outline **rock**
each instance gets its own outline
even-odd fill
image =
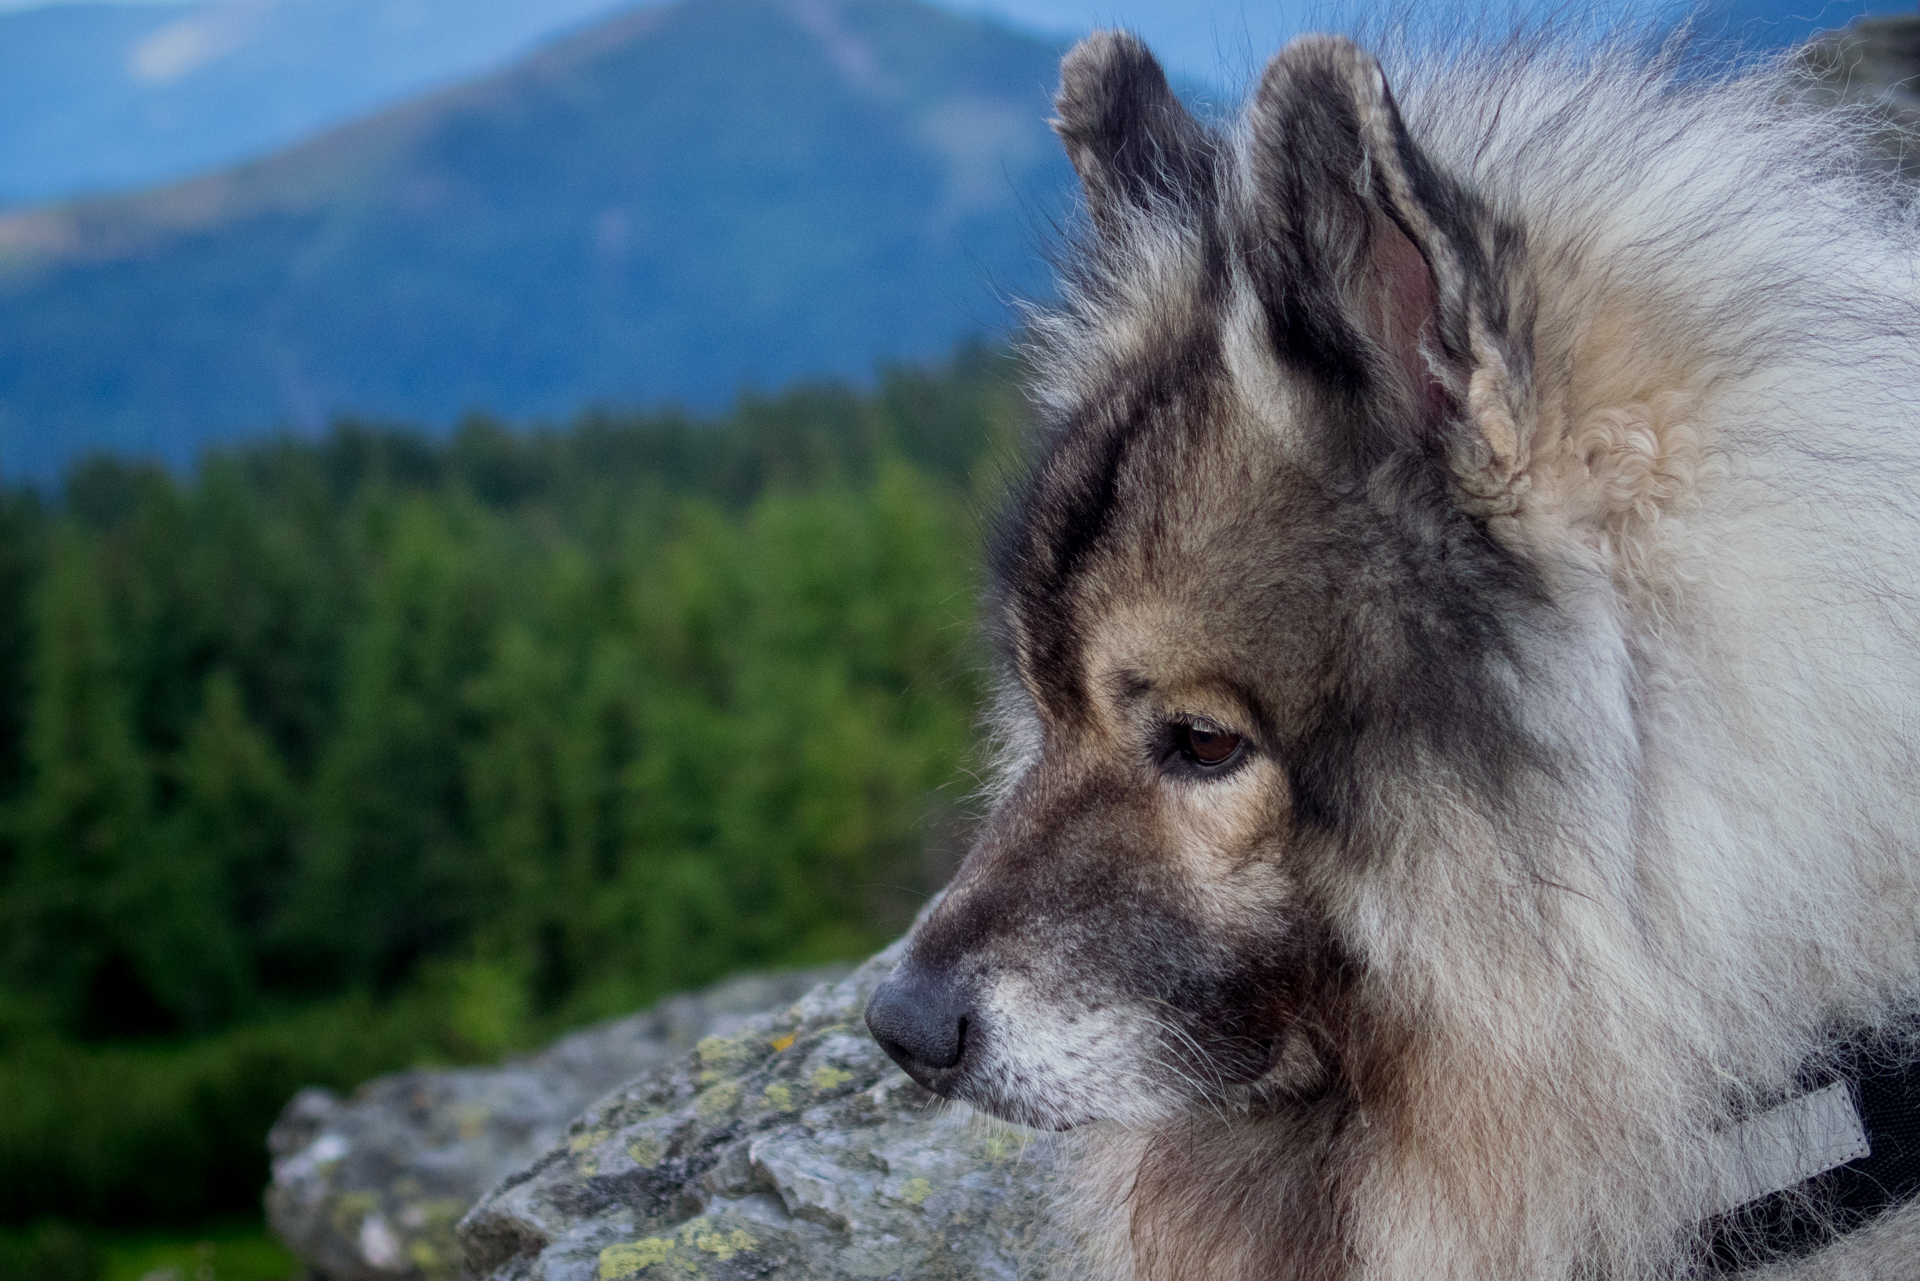
[[[453,1227],[485,1190],[550,1147],[584,1108],[618,1083],[681,1057],[705,1036],[731,1036],[753,1015],[787,1003],[845,968],[735,978],[696,994],[670,997],[646,1012],[571,1034],[536,1056],[494,1068],[409,1071],[371,1081],[345,1100],[323,1089],[303,1090],[283,1111],[267,1140],[275,1161],[265,1204],[272,1229],[309,1266],[311,1281],[452,1281],[462,1266]]]
[[[948,1281],[1069,1276],[1068,1240],[1049,1213],[1063,1161],[1050,1141],[936,1100],[893,1067],[867,1033],[861,1018],[867,994],[893,963],[892,948],[846,979],[810,992],[789,1008],[747,1021],[731,1034],[708,1036],[685,1058],[650,1072],[600,1100],[573,1123],[563,1141],[482,1198],[457,1228],[471,1276],[492,1281],[636,1281],[776,1277],[788,1281],[850,1281],[854,1278]]]
[[[1876,144],[1889,165],[1909,179],[1920,179],[1920,73],[1920,15],[1863,17],[1845,27],[1816,36],[1794,54],[1797,67],[1810,78],[1809,97],[1823,105],[1843,105],[1865,109],[1873,125]]]

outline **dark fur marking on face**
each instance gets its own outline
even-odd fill
[[[992,875],[961,875],[966,910],[930,916],[915,941],[915,956],[923,965],[947,965],[1033,931],[1087,960],[1099,957],[1102,977],[1118,973],[1149,979],[1157,996],[1178,997],[1189,989],[1165,958],[1187,953],[1189,942],[1206,934],[1187,906],[1177,870],[1163,863],[1149,844],[1151,822],[1136,788],[1124,779],[1096,774],[1063,787],[1050,782],[1044,804],[1017,807],[983,836],[975,855],[976,867]],[[1183,945],[1158,952],[1127,947],[1132,928],[1170,937]],[[1138,916],[1127,932],[1102,928],[1115,911]]]
[[[1224,684],[1239,706],[1250,719],[1253,736],[1262,748],[1271,750],[1277,739],[1276,721],[1272,710],[1256,689],[1243,681],[1229,679]]]
[[[1057,717],[1069,720],[1084,710],[1086,699],[1077,664],[1082,640],[1067,598],[1073,579],[1107,526],[1115,502],[1120,468],[1140,424],[1129,420],[1094,433],[1091,441],[1070,429],[1059,434],[995,542],[992,558],[1000,605],[1009,623],[998,630],[1003,641],[1018,638],[1007,659],[1016,670],[1026,670],[1037,698]]]
[[[1189,433],[1206,431],[1210,415],[1195,393],[1214,386],[1225,371],[1216,328],[1190,335],[1115,377],[1110,394],[1096,399],[1051,434],[1051,443],[994,541],[992,561],[1000,612],[1016,615],[998,630],[1002,642],[1016,641],[1008,658],[1056,717],[1070,721],[1085,711],[1087,695],[1079,665],[1083,638],[1074,620],[1073,588],[1106,535],[1119,500],[1122,481],[1136,446],[1156,432]]]
[[[978,973],[1020,973],[1052,994],[1062,1008],[1094,1013],[1114,1005],[1150,1008],[1163,1024],[1177,1029],[1161,1052],[1183,1064],[1190,1080],[1251,1081],[1266,1072],[1285,1014],[1306,988],[1318,935],[1288,919],[1269,919],[1267,931],[1254,938],[1227,939],[1204,923],[1180,867],[1154,848],[1151,817],[1135,784],[1118,776],[1093,775],[1067,783],[1055,777],[1029,781],[982,838],[944,903],[920,925],[914,939],[910,964],[970,983]]]
[[[1368,708],[1344,688],[1337,688],[1323,696],[1315,710],[1315,717],[1305,730],[1287,741],[1282,753],[1291,792],[1292,813],[1295,824],[1308,829],[1345,836],[1351,834],[1351,820],[1358,807],[1356,759],[1362,739],[1368,728]]]
[[[1500,798],[1527,771],[1554,774],[1553,762],[1517,721],[1506,683],[1520,668],[1524,645],[1514,629],[1551,614],[1552,600],[1534,568],[1493,538],[1484,521],[1457,507],[1441,463],[1428,449],[1404,448],[1368,475],[1344,486],[1332,506],[1345,517],[1333,532],[1333,543],[1357,557],[1369,586],[1342,606],[1312,709],[1281,748],[1299,826],[1348,839],[1366,802],[1363,777],[1404,777],[1411,768],[1443,766],[1489,803]]]
[[[1106,817],[1138,803],[1126,788],[1111,780],[1091,779],[1063,795],[1050,795],[1037,804],[1030,795],[1039,782],[1030,777],[992,825],[982,834],[955,883],[966,899],[966,911],[937,910],[921,925],[915,937],[914,955],[924,966],[951,966],[990,947],[998,936],[1056,919],[1063,930],[1081,918],[1082,902],[1111,902],[1118,895],[1123,868],[1139,875],[1141,867],[1128,861],[1129,825],[1120,825],[1121,845],[1104,850],[1104,857],[1087,858],[1074,838]],[[991,864],[992,875],[979,875],[979,869]]]

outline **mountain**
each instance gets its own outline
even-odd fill
[[[616,8],[626,0],[213,0],[190,4],[76,3],[0,14],[0,206],[145,186],[259,156],[357,116],[504,65],[542,40]]]
[[[624,12],[492,78],[397,108],[266,160],[158,191],[0,217],[0,474],[48,477],[79,453],[100,447],[185,462],[205,445],[280,425],[313,430],[341,411],[441,425],[471,408],[518,418],[570,415],[586,403],[721,405],[741,388],[818,375],[864,376],[878,359],[926,357],[1007,318],[1006,294],[1040,286],[1034,229],[1061,207],[1071,178],[1045,123],[1059,47],[910,0],[687,0],[673,6]]]

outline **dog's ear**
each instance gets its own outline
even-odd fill
[[[1100,31],[1079,42],[1062,61],[1062,84],[1055,101],[1058,118],[1052,122],[1084,187],[1089,210],[1103,237],[1121,237],[1132,213],[1151,211],[1195,212],[1211,207],[1215,182],[1215,137],[1176,98],[1160,65],[1141,41],[1127,32]]]
[[[1270,61],[1249,111],[1257,288],[1281,357],[1370,402],[1366,422],[1389,438],[1341,442],[1362,465],[1416,432],[1445,452],[1465,495],[1493,512],[1517,503],[1526,468],[1527,317],[1496,276],[1488,253],[1520,254],[1516,231],[1498,229],[1469,195],[1436,169],[1411,139],[1378,62],[1343,37],[1311,36],[1296,39]]]

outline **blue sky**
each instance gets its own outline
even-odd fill
[[[1139,31],[1169,66],[1223,86],[1241,85],[1289,37],[1307,29],[1351,27],[1354,15],[1381,7],[1354,0],[1109,0],[947,0],[959,7],[994,13],[1035,28],[1074,35],[1096,26],[1125,26]],[[1839,26],[1861,12],[1916,12],[1914,0],[1705,0],[1712,21],[1750,40],[1775,45],[1797,40],[1816,29]],[[1517,0],[1454,5],[1390,0],[1390,6],[1417,22],[1453,20],[1462,15],[1519,13],[1538,17],[1550,12],[1573,17],[1639,12],[1676,16],[1693,6],[1686,0]]]
[[[1347,26],[1345,19],[1363,7],[1354,0],[945,0],[951,7],[994,14],[1037,31],[1073,36],[1097,26],[1128,26],[1142,33],[1171,68],[1224,85],[1241,84],[1259,63],[1290,36],[1306,29]],[[1816,28],[1839,25],[1859,11],[1913,12],[1916,5],[1885,0],[1708,0],[1713,9],[1732,12],[1736,27],[1769,43],[1783,43]],[[1512,0],[1522,12],[1555,11],[1574,14],[1632,9],[1672,12],[1685,6],[1680,0]],[[1482,13],[1507,7],[1501,3],[1463,5],[1393,3],[1418,19],[1442,18],[1450,12]],[[70,0],[0,0],[1,11]],[[185,0],[118,0],[122,3],[179,4]]]

